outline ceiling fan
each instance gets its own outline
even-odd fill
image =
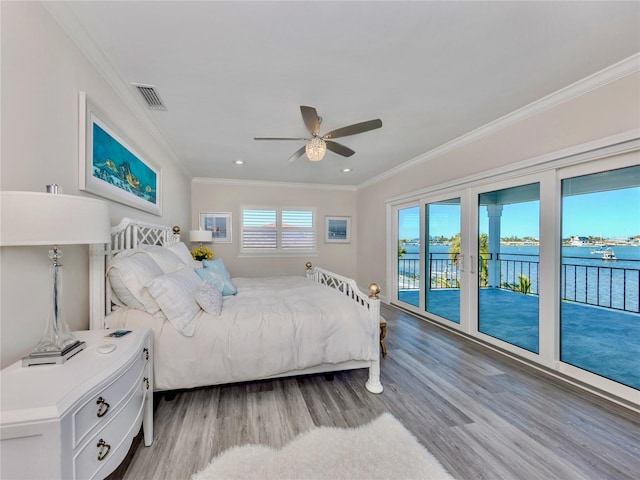
[[[327,149],[345,157],[349,157],[355,153],[353,150],[330,139],[353,135],[376,129],[382,127],[382,121],[379,119],[371,120],[343,127],[332,131],[321,136],[319,134],[320,126],[322,122],[322,118],[318,116],[316,108],[308,106],[300,106],[301,113],[306,127],[311,135],[311,138],[299,137],[254,137],[254,140],[305,140],[306,144],[291,155],[288,162],[293,162],[306,153],[310,161],[320,161],[324,156]]]

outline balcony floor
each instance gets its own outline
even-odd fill
[[[640,315],[604,308],[562,301],[561,312],[561,358],[564,362],[614,380],[640,390]],[[533,352],[538,352],[538,297],[520,294],[505,290],[489,288],[480,290],[481,332]],[[430,312],[459,324],[459,289],[438,289],[429,291]],[[419,290],[401,290],[398,297],[401,301],[415,305],[419,305]]]

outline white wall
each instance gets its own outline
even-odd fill
[[[186,226],[190,223],[190,178],[175,162],[172,156],[154,138],[57,24],[40,2],[1,2],[1,68],[0,189],[6,190],[44,191],[45,184],[56,183],[62,186],[64,194],[89,195],[78,190],[78,91],[85,91],[110,119],[146,157],[163,169],[163,216],[159,217],[110,201],[111,225],[117,224],[122,216],[144,219],[158,223]],[[50,303],[47,247],[2,247],[0,251],[0,299],[1,367],[6,366],[30,351],[42,334]],[[70,246],[63,249],[63,310],[72,329],[88,329],[88,246]]]
[[[381,285],[383,295],[387,296],[386,271],[384,254],[390,246],[386,244],[386,201],[391,198],[487,171],[607,137],[640,128],[640,74],[634,73],[532,116],[422,163],[416,164],[376,183],[359,188],[357,197],[358,227],[358,242],[357,246],[358,264],[357,281],[361,285],[374,281]]]
[[[335,188],[326,188],[277,184],[237,182],[228,183],[195,179],[192,184],[192,229],[198,229],[199,212],[232,212],[232,244],[215,243],[209,246],[214,250],[215,258],[222,258],[232,276],[258,277],[278,275],[302,275],[305,271],[305,263],[310,260],[313,264],[350,277],[356,277],[356,263],[355,246],[357,242],[356,193],[355,189]],[[318,252],[317,256],[252,258],[238,257],[240,234],[240,209],[243,205],[247,206],[302,207],[312,207],[317,209],[317,220]],[[325,215],[334,216],[351,216],[352,228],[351,244],[323,243]]]

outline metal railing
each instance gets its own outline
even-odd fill
[[[562,263],[561,295],[564,300],[629,312],[640,313],[640,269],[624,267],[581,264],[575,263]],[[579,258],[577,257],[564,257],[568,258]]]
[[[563,257],[563,262],[570,261],[561,265],[561,299],[567,301],[636,313],[640,313],[640,268],[633,268],[609,265],[594,265],[582,257]],[[481,278],[481,287],[489,286],[525,294],[539,295],[539,263],[537,255],[517,254],[497,254],[495,261],[492,254],[484,254],[480,257],[478,266]],[[460,272],[457,266],[457,254],[451,255],[447,253],[429,253],[429,290],[460,288]],[[420,286],[420,259],[401,259],[398,262],[399,288],[403,290],[418,290]],[[500,277],[494,280],[495,285],[489,285],[489,269],[494,267],[494,261]],[[626,260],[633,262],[640,262],[636,260]]]

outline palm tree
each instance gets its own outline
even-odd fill
[[[518,293],[529,294],[531,290],[532,283],[528,276],[522,274],[518,274],[518,283],[512,284],[505,282],[502,285],[503,287]]]
[[[398,250],[398,257],[399,259],[404,257],[404,254],[405,256],[407,252],[405,246],[408,242],[408,240],[406,239],[402,239],[399,241]]]
[[[480,286],[483,287],[488,285],[488,271],[489,245],[488,236],[486,233],[482,233],[479,238],[479,251],[480,261],[479,274],[480,272],[479,280]],[[461,234],[459,233],[451,240],[451,246],[449,250],[449,256],[453,263],[460,269],[461,264],[460,252]]]

